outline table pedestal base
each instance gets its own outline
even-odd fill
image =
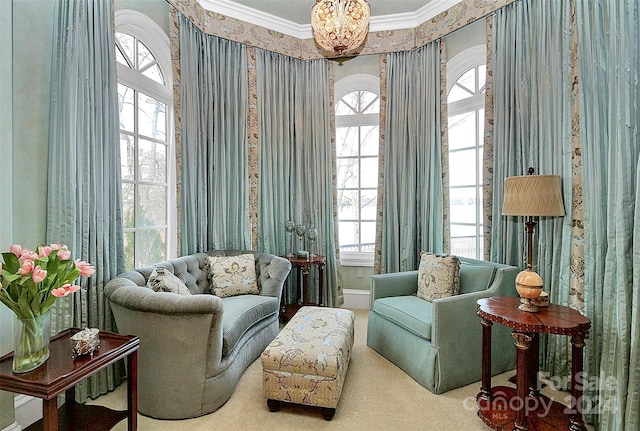
[[[517,408],[523,404],[518,396],[515,388],[500,386],[491,388],[491,400],[487,401],[478,394],[477,403],[479,408],[478,415],[486,425],[495,430],[509,431],[518,430],[516,423]],[[526,418],[528,431],[555,431],[568,429],[567,418],[569,408],[543,395],[526,398],[523,406],[527,413]],[[579,429],[586,431],[586,426]]]

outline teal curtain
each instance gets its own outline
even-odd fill
[[[443,252],[444,243],[443,187],[442,172],[440,80],[440,41],[438,40],[417,50],[387,54],[387,94],[385,133],[383,179],[381,183],[382,192],[381,237],[381,256],[380,269],[383,274],[418,269],[420,251]]]
[[[494,142],[493,172],[494,176],[490,260],[523,267],[526,260],[526,240],[524,228],[524,217],[502,217],[502,209],[504,178],[516,175],[526,175],[529,167],[533,167],[536,174],[560,175],[562,179],[565,211],[565,217],[538,217],[533,242],[533,269],[540,274],[552,303],[569,305],[569,284],[571,221],[572,153],[571,138],[571,23],[570,2],[521,0],[496,11],[493,22]],[[541,359],[544,370],[553,376],[564,375],[569,372],[568,337],[550,336],[541,338]]]
[[[180,29],[181,117],[181,190],[179,223],[180,231],[180,251],[182,255],[216,249],[250,249],[249,209],[248,198],[247,90],[247,57],[245,45],[205,34],[183,16],[179,15]]]
[[[52,310],[52,332],[59,332],[71,326],[82,328],[92,327],[110,331],[115,330],[110,312],[103,291],[104,284],[125,269],[121,216],[120,159],[116,70],[111,2],[99,0],[71,0],[56,2],[54,23],[51,91],[46,239],[47,243],[63,243],[69,246],[75,258],[88,261],[95,266],[96,272],[90,279],[81,279],[82,290],[67,298],[58,301]],[[124,368],[120,365],[96,373],[76,386],[76,397],[80,402],[88,396],[93,398],[114,388],[124,377]]]
[[[290,242],[284,226],[287,220],[305,224],[307,228],[314,227],[318,230],[317,253],[326,256],[324,304],[336,306],[342,302],[342,294],[338,286],[335,238],[334,195],[335,191],[330,123],[331,115],[328,62],[324,59],[304,61],[256,48],[257,100],[259,129],[258,244],[262,251],[283,255],[290,249]]]
[[[582,140],[585,220],[585,309],[592,322],[591,341],[586,357],[586,369],[594,384],[587,386],[587,397],[596,407],[591,416],[601,430],[640,430],[640,318],[639,314],[640,300],[640,173],[638,167],[640,151],[639,127],[640,122],[638,77],[640,73],[640,14],[638,0],[578,0],[576,8],[580,56],[580,120]]]

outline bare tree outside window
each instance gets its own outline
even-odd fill
[[[123,221],[126,263],[127,270],[167,259],[168,210],[168,159],[169,151],[168,130],[168,102],[147,89],[142,90],[129,82],[123,82],[119,73],[118,95],[119,108],[123,211]],[[164,77],[156,59],[146,45],[132,35],[118,32],[116,36],[116,58],[120,65],[148,80],[152,81],[151,90],[156,84],[166,85]]]
[[[341,252],[373,253],[375,241],[375,230],[377,199],[379,136],[378,118],[380,106],[379,96],[371,91],[357,90],[348,93],[336,103],[336,140],[339,240]]]

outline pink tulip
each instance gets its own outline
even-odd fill
[[[51,247],[52,250],[59,250],[67,247],[65,246],[66,245],[53,243],[48,246]]]
[[[62,260],[68,260],[71,256],[71,251],[65,248],[62,248],[58,250],[57,256]]]
[[[38,253],[39,257],[49,256],[53,250],[50,246],[39,246],[38,249]]]
[[[73,293],[79,290],[80,290],[80,286],[76,285],[66,284],[62,286],[62,287],[54,289],[51,292],[54,296],[59,297],[64,297],[71,293]]]
[[[75,267],[80,270],[80,276],[85,277],[89,277],[95,272],[95,268],[89,263],[85,261],[75,260]]]
[[[14,244],[10,246],[9,251],[17,256],[18,258],[21,257],[22,250],[22,246],[20,245]]]
[[[47,271],[42,269],[40,265],[37,265],[33,271],[32,278],[33,282],[37,284],[41,282],[45,279],[47,275]]]
[[[20,258],[21,262],[27,260],[37,260],[40,256],[32,250],[28,249],[24,248],[26,249],[22,249]]]
[[[21,275],[27,275],[33,272],[35,265],[33,260],[26,259],[28,260],[22,260],[21,268],[18,269],[18,273]]]
[[[2,262],[0,262],[0,276],[2,272]]]

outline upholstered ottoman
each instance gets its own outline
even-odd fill
[[[293,317],[270,344],[266,347],[261,356],[261,362],[263,369],[263,389],[270,411],[278,411],[281,401],[320,407],[325,420],[331,420],[340,398],[354,340],[354,326],[355,314],[349,310],[334,308],[303,306]]]

